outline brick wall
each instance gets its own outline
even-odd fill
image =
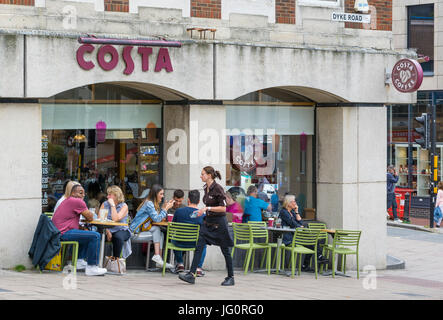
[[[295,23],[295,0],[276,0],[275,3],[276,8],[275,9],[276,23],[296,24]]]
[[[191,17],[208,18],[222,19],[221,18],[221,1],[223,0],[191,0]]]
[[[392,31],[392,0],[368,0],[369,7],[373,6],[376,8],[376,12],[374,14],[376,17],[376,27],[371,29],[381,30],[388,31]],[[345,0],[345,12],[355,13],[354,6],[355,0]],[[363,25],[359,23],[345,23],[345,27],[348,28],[359,29],[363,29]],[[374,18],[371,16],[371,20]],[[370,9],[370,13],[372,13]]]
[[[129,12],[129,0],[104,0],[104,7],[105,11],[124,12]]]
[[[19,5],[23,5],[34,6],[35,5],[34,0],[0,0],[0,4],[6,4]]]

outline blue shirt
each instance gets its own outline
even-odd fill
[[[202,225],[203,221],[204,215],[200,216],[201,217],[192,218],[190,217],[193,212],[198,211],[198,209],[197,208],[187,207],[183,207],[176,210],[172,221],[175,222],[185,223],[196,224]]]
[[[248,196],[245,200],[245,205],[243,217],[243,222],[254,221],[262,221],[262,210],[266,210],[269,205],[267,202],[257,198],[250,196]]]

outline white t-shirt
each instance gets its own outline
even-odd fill
[[[57,202],[54,208],[54,213],[55,213],[59,205],[66,199],[64,195],[57,201]]]

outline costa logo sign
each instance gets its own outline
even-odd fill
[[[409,93],[418,90],[422,82],[423,78],[423,71],[421,65],[417,61],[410,59],[402,59],[395,64],[392,71],[391,78],[395,88],[399,91],[405,93]]]
[[[118,50],[112,45],[103,45],[97,50],[96,61],[101,68],[105,71],[111,71],[118,65],[120,57]],[[91,57],[95,51],[95,47],[91,44],[83,44],[77,49],[76,58],[79,66],[85,70],[92,70],[96,65]],[[166,48],[160,48],[157,54],[154,72],[159,72],[164,69],[168,72],[172,72],[173,69],[168,49]],[[134,71],[135,64],[132,56],[133,46],[124,46],[122,51],[121,56],[125,64],[124,74],[129,75]],[[138,47],[137,51],[138,57],[141,62],[141,68],[143,72],[149,71],[149,62],[154,50],[150,47]]]

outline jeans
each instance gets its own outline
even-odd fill
[[[79,248],[78,259],[85,259],[89,265],[98,265],[99,263],[100,246],[101,236],[99,233],[92,231],[88,231],[75,229],[71,229],[63,234],[61,237],[61,241],[77,241],[79,244]]]
[[[116,257],[120,257],[123,246],[125,241],[129,239],[131,235],[129,231],[127,230],[120,230],[118,231],[113,233],[112,235],[112,239],[111,239],[113,246],[113,256]]]
[[[387,193],[387,208],[388,210],[391,206],[392,208],[392,210],[394,219],[397,219],[397,205],[395,193]]]
[[[196,246],[192,243],[181,242],[173,241],[172,241],[173,244],[178,247],[188,248],[192,248]],[[179,264],[183,264],[183,251],[174,250],[174,253],[176,261]],[[203,249],[200,260],[197,267],[200,268],[202,268],[206,254],[206,245]]]

